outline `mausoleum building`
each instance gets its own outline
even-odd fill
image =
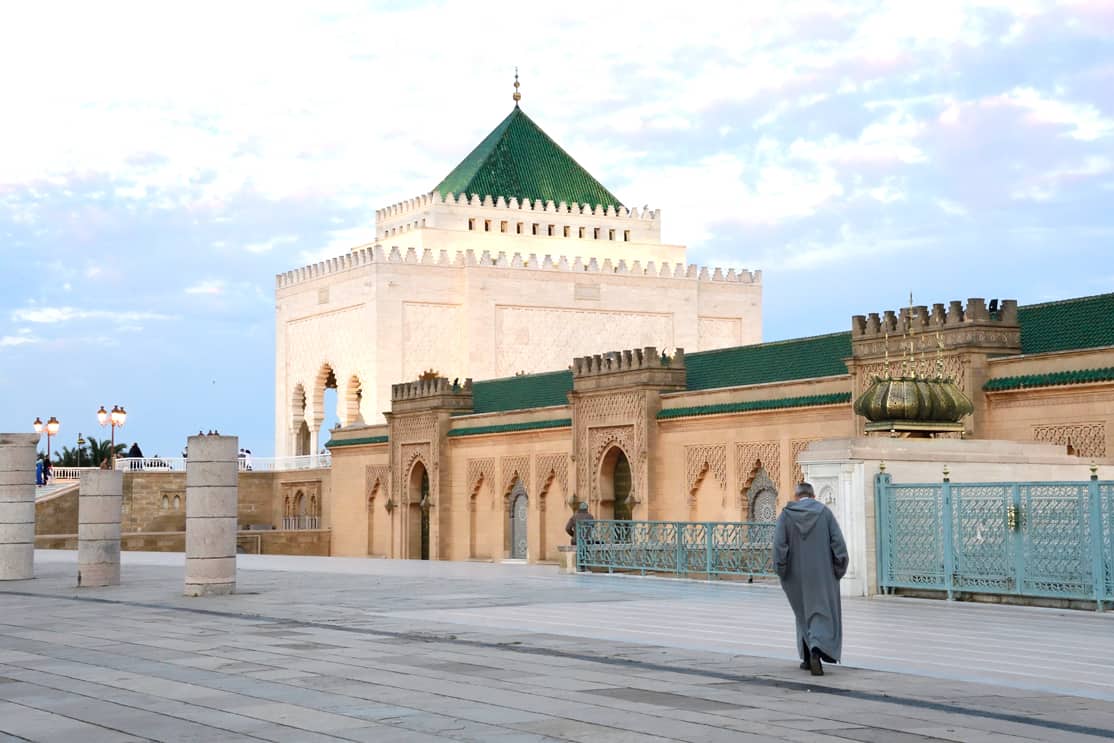
[[[558,145],[517,104],[510,114],[454,169],[428,193],[376,211],[376,243],[353,248],[347,255],[278,275],[276,285],[276,456],[310,454],[319,451],[325,388],[336,388],[340,424],[378,423],[391,402],[390,384],[431,370],[449,378],[493,378],[567,367],[571,357],[617,346],[706,350],[761,341],[761,273],[686,265],[686,247],[662,243],[660,211],[625,205]]]

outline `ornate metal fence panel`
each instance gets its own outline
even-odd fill
[[[1021,563],[1023,567],[1021,594],[1047,596],[1087,596],[1095,591],[1095,577],[1093,556],[1094,548],[1103,546],[1101,539],[1096,542],[1092,530],[1088,484],[1049,484],[1019,485],[1021,523],[1017,525],[1021,538]]]
[[[882,543],[880,551],[880,571],[887,587],[944,589],[944,535],[940,525],[944,522],[942,493],[939,487],[932,485],[890,485],[887,490],[888,496],[880,501],[878,511],[879,533]]]
[[[577,562],[579,567],[646,573],[733,575],[749,577],[773,577],[772,547],[775,524],[771,522],[694,522],[596,520],[577,522]]]
[[[952,483],[893,484],[889,475],[879,474],[875,480],[880,589],[919,588],[946,591],[950,599],[956,591],[1091,600],[1101,604],[1114,601],[1114,483],[1094,480],[1079,482]]]
[[[1013,489],[1010,484],[968,485],[953,484],[950,488],[953,525],[953,543],[951,547],[954,557],[953,588],[972,592],[999,593],[1013,592],[1017,586],[1016,569],[1007,521],[1008,510],[1012,500]]]

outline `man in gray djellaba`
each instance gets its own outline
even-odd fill
[[[839,663],[842,641],[842,620],[839,581],[848,569],[848,552],[839,526],[832,512],[823,504],[815,500],[814,488],[808,483],[800,483],[795,490],[795,500],[784,507],[777,520],[774,542],[774,563],[781,585],[796,616],[797,648],[802,661],[800,667],[817,676],[824,675],[822,662]]]

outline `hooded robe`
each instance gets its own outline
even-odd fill
[[[797,647],[802,660],[807,660],[811,649],[817,647],[829,662],[840,661],[842,640],[842,621],[839,582],[846,572],[848,565],[848,552],[840,529],[832,512],[823,504],[810,497],[786,504],[777,521],[774,542],[775,570],[796,617]]]

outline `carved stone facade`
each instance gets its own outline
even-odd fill
[[[1065,446],[1069,454],[1089,458],[1106,457],[1107,428],[1103,422],[1093,422],[1091,423],[1075,423],[1060,425],[1034,425],[1033,430],[1033,440]]]
[[[817,495],[842,518],[868,518],[847,500],[849,487],[870,477],[815,455],[832,440],[853,440],[863,447],[901,445],[888,437],[856,438],[857,419],[850,405],[864,375],[880,369],[885,359],[857,352],[885,353],[878,335],[852,333],[846,374],[728,387],[688,388],[693,367],[680,348],[670,356],[650,347],[574,358],[557,396],[547,395],[538,407],[520,407],[533,397],[511,392],[551,383],[561,372],[520,381],[518,377],[484,382],[486,409],[475,410],[471,381],[458,385],[441,378],[394,386],[388,426],[356,425],[334,432],[332,498],[322,516],[331,530],[334,553],[416,557],[416,466],[429,472],[428,526],[432,559],[496,560],[526,554],[529,561],[555,561],[567,538],[563,528],[578,500],[587,501],[596,518],[616,518],[620,485],[630,491],[621,516],[639,520],[769,520],[785,504],[804,475],[800,462],[811,462]],[[982,318],[976,301],[974,319],[945,326],[944,370],[970,389],[979,424],[962,434],[1008,450],[1011,442],[1045,442],[1057,445],[1062,472],[1083,479],[1092,458],[1103,472],[1114,466],[1114,380],[1076,371],[1114,369],[1114,347],[1028,355],[1007,352],[1013,330],[994,326],[1010,316],[1009,310]],[[1032,464],[1009,461],[994,476],[1022,467],[1027,479],[1039,479]],[[964,462],[954,459],[917,472],[916,477],[936,477],[946,463],[956,471]],[[921,441],[953,452],[966,442]],[[502,407],[493,407],[493,388],[504,389]],[[706,355],[697,364],[706,379],[711,359]],[[723,369],[736,352],[717,359]],[[936,365],[931,348],[924,363]],[[515,488],[518,508],[512,508],[511,491]],[[1047,377],[1050,384],[1027,387]],[[630,470],[620,472],[623,457]]]

